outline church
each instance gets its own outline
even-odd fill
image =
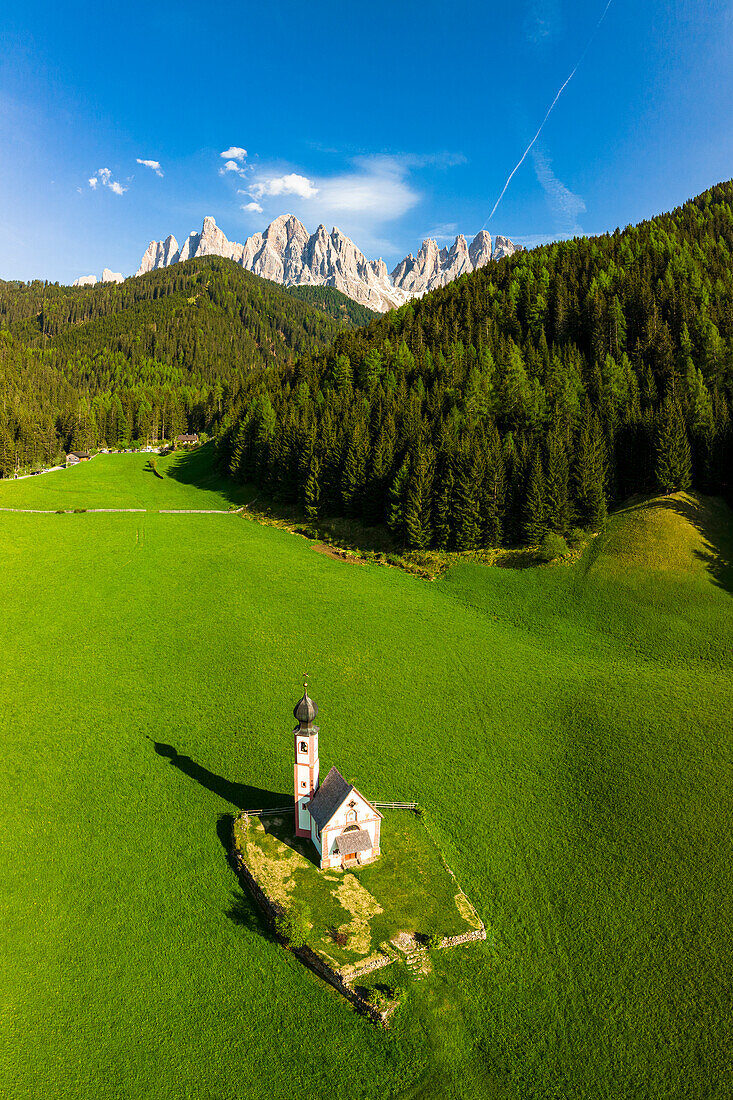
[[[313,725],[319,709],[308,695],[306,681],[303,696],[295,706],[293,713],[298,725],[294,731],[294,787],[296,836],[311,839],[319,854],[321,868],[350,868],[374,861],[380,855],[380,830],[382,814],[345,780],[337,768],[333,766],[321,784],[319,774],[318,727]]]

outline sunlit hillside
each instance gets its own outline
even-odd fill
[[[165,507],[229,508],[230,500],[203,465],[180,482],[171,463],[162,481],[131,455],[96,459],[85,467],[0,486],[1,507],[143,507],[135,514],[0,514],[3,759],[0,792],[5,809],[0,841],[5,1042],[0,1055],[0,1091],[3,1096],[84,1100],[145,1097],[285,1100],[302,1092],[323,1098],[718,1097],[733,1092],[729,1023],[733,960],[730,940],[731,709],[733,705],[733,588],[729,572],[731,513],[714,498],[683,496],[633,502],[609,523],[577,564],[519,570],[459,564],[433,584],[381,566],[353,566],[317,553],[306,540],[233,514],[161,515]],[[274,942],[231,873],[222,844],[233,812],[290,796],[292,710],[306,666],[320,711],[322,765],[336,764],[370,797],[415,799],[490,933],[485,945],[435,954],[434,974],[411,986],[391,1030],[378,1031]]]

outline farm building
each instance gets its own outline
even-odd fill
[[[310,837],[320,856],[320,868],[344,868],[371,862],[380,855],[381,813],[364,798],[353,785],[349,784],[334,766],[321,784],[319,777],[318,727],[312,725],[319,708],[307,694],[307,683],[304,694],[292,712],[299,724],[294,731],[295,754],[294,788],[296,836]]]
[[[199,440],[198,434],[184,434],[180,435],[175,438],[175,446],[193,446],[198,444]]]
[[[80,462],[89,461],[91,457],[91,454],[87,452],[81,452],[78,451],[67,454],[66,459],[66,467],[78,464]]]

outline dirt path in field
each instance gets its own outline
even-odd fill
[[[77,509],[73,508],[61,509],[31,509],[0,507],[0,512],[31,514],[74,514],[78,513],[101,514],[170,514],[177,515],[200,514],[233,515],[239,514],[234,511],[219,509],[159,509],[151,510],[139,508],[118,509],[110,508],[89,508]]]
[[[354,564],[364,564],[362,559],[345,551],[340,551],[326,544],[320,543],[315,543],[312,548],[317,552],[338,561]]]

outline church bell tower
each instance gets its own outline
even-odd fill
[[[307,679],[304,685],[304,695],[296,705],[293,712],[298,724],[294,732],[294,787],[296,836],[309,838],[312,834],[312,824],[308,807],[319,786],[318,728],[312,724],[318,713],[318,707],[307,695]]]

